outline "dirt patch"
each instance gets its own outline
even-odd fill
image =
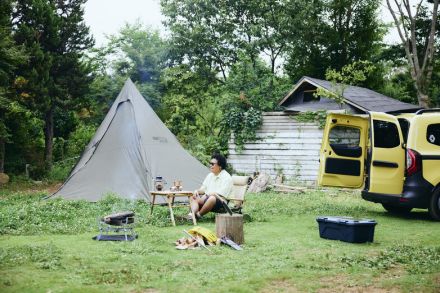
[[[438,289],[438,292],[440,292],[440,274],[436,274],[438,275],[435,275],[433,279],[434,279],[434,284],[436,284],[434,288],[434,289]]]
[[[357,286],[349,287],[342,285],[338,285],[338,286],[330,288],[320,289],[316,292],[323,293],[332,292],[351,293],[362,293],[366,292],[371,293],[399,293],[400,291],[394,288],[390,289],[378,288],[374,286]]]
[[[58,190],[62,185],[62,183],[58,183],[56,184],[55,184],[47,186],[47,189],[46,189],[48,193],[48,194],[52,194]]]
[[[283,292],[291,293],[295,293],[300,292],[295,286],[295,285],[290,282],[286,280],[274,280],[269,283],[266,287],[259,291],[261,293]]]
[[[371,293],[398,293],[401,291],[396,288],[388,288],[390,289],[381,288],[371,285],[365,286],[353,284],[350,284],[350,281],[344,276],[335,276],[321,279],[320,282],[322,286],[326,286],[324,288],[320,288],[317,292],[322,293],[331,293],[335,292],[350,293],[362,293],[366,292]]]
[[[23,193],[44,193],[51,194],[56,191],[61,187],[62,183],[48,183],[40,181],[29,181],[25,182],[10,182],[7,184],[0,187],[6,192],[14,193],[18,192]]]
[[[152,288],[147,288],[149,289],[145,289],[140,291],[130,291],[133,293],[156,293],[160,292],[159,290]]]

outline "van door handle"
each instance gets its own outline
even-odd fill
[[[397,168],[398,168],[398,164],[394,162],[382,161],[374,160],[372,163],[373,166],[378,167]]]

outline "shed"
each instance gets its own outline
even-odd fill
[[[251,174],[256,171],[268,174],[273,178],[280,174],[287,180],[296,183],[310,185],[315,183],[317,178],[319,165],[319,153],[322,137],[322,131],[317,122],[299,122],[294,118],[297,114],[303,112],[324,110],[330,112],[344,111],[355,114],[362,114],[372,111],[391,113],[414,112],[422,108],[418,106],[402,102],[365,88],[354,86],[333,85],[331,82],[305,76],[300,79],[289,93],[280,101],[279,106],[283,107],[284,111],[263,113],[263,123],[260,129],[256,131],[257,141],[245,143],[242,151],[237,151],[232,137],[229,144],[229,156],[228,161],[236,172]],[[317,97],[313,95],[318,87],[323,88],[331,92],[336,92],[340,90],[334,87],[343,87],[343,105],[339,104],[327,97]]]

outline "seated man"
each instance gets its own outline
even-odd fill
[[[233,184],[231,175],[225,170],[226,166],[226,161],[225,157],[219,154],[215,154],[211,156],[210,165],[210,172],[204,180],[200,189],[194,191],[191,207],[192,212],[195,216],[198,219],[210,211],[218,211],[223,207],[222,201],[225,202],[223,197],[227,197],[231,194]]]

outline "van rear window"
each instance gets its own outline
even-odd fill
[[[359,146],[360,140],[360,130],[357,128],[345,126],[340,126],[338,125],[330,130],[329,136],[329,140],[330,144],[340,145],[341,146],[343,145],[348,147],[351,146]]]
[[[435,145],[440,146],[440,124],[432,124],[427,127],[427,138],[428,142]]]
[[[385,148],[392,148],[396,147],[400,145],[400,141],[398,129],[396,124],[390,122],[378,120],[373,120],[374,130],[374,147]]]

